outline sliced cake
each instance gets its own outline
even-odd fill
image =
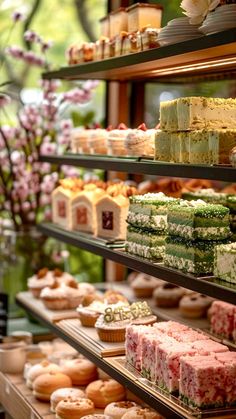
[[[126,249],[127,252],[133,254],[149,259],[153,260],[157,260],[163,258],[165,250],[165,241],[166,235],[159,235],[155,232],[142,230],[131,226],[128,226],[127,232]]]
[[[170,162],[171,160],[171,135],[169,132],[158,130],[155,135],[155,148],[154,159],[158,161],[163,161]]]
[[[222,279],[228,282],[236,284],[236,244],[235,242],[233,243],[216,246],[215,250],[214,271],[214,275],[218,278]]]
[[[96,235],[103,238],[117,240],[126,240],[126,222],[128,211],[129,205],[129,201],[126,197],[121,194],[118,195],[113,197],[109,195],[105,195],[98,200],[96,205],[97,225],[97,230]]]
[[[170,206],[168,210],[168,231],[170,235],[177,236],[192,240],[198,239],[203,240],[222,240],[228,238],[230,234],[230,230],[229,209],[221,205],[211,204],[207,204],[201,200],[195,201],[182,201],[177,205]]]
[[[207,188],[209,189],[200,189],[196,191],[190,192],[192,191],[185,192],[182,194],[182,198],[186,200],[202,200],[208,203],[215,204],[226,205],[229,207],[227,204],[228,198],[226,193],[217,192],[213,189],[211,188]]]
[[[233,305],[222,301],[214,301],[211,308],[210,313],[211,311],[211,320],[210,318],[211,326],[211,332],[217,335],[222,336],[228,339],[232,339],[233,338],[234,330],[234,321],[236,310],[236,306]]]
[[[74,199],[72,203],[72,224],[73,230],[84,231],[84,232],[95,233],[97,228],[97,224],[96,205],[97,201],[103,196],[105,195],[105,190],[98,188],[94,185],[88,185],[86,189],[78,194]]]
[[[160,103],[160,129],[166,131],[178,131],[178,127],[177,106],[177,99],[169,101],[164,101]]]

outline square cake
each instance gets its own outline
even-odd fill
[[[103,238],[115,240],[126,240],[126,220],[128,212],[129,203],[129,199],[120,194],[114,197],[107,195],[102,196],[97,202],[96,207],[97,224],[97,228],[96,235]]]
[[[198,239],[203,240],[222,240],[228,238],[230,234],[230,230],[229,209],[221,205],[212,204],[208,204],[201,200],[195,201],[182,201],[177,205],[173,205],[168,208],[168,215],[167,219],[168,223],[168,231],[170,235],[182,237],[186,239],[194,240]]]
[[[163,161],[170,162],[171,160],[171,134],[168,132],[159,130],[156,132],[155,139],[155,148],[154,159],[158,161]]]
[[[178,126],[177,105],[177,99],[173,99],[175,100],[168,101],[164,101],[160,103],[160,129],[166,131],[178,131]]]
[[[216,246],[215,250],[214,271],[214,275],[218,278],[222,279],[230,283],[236,284],[236,243],[231,243],[229,244],[228,244]]]
[[[127,234],[127,240],[125,246],[128,253],[134,254],[147,259],[154,260],[162,259],[164,255],[165,247],[165,241],[166,235],[157,234],[156,232],[142,230],[128,225]]]
[[[211,308],[211,317],[210,321],[211,325],[211,331],[215,334],[224,337],[228,339],[232,339],[233,338],[234,328],[234,321],[236,310],[236,306],[233,305],[222,301],[214,301]]]

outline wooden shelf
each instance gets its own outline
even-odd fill
[[[160,176],[167,176],[176,177],[205,179],[225,181],[226,182],[232,182],[236,181],[236,169],[229,166],[220,166],[198,165],[183,164],[158,162],[141,158],[123,158],[104,156],[70,154],[68,153],[61,156],[52,155],[48,156],[42,155],[39,160],[42,162],[46,162],[59,165],[68,165],[93,169],[99,169],[109,171],[114,171],[130,173],[145,174]]]
[[[111,247],[105,245],[91,236],[80,236],[79,232],[67,231],[51,223],[45,223],[38,225],[39,232],[40,231],[47,236],[52,237],[66,243],[76,246],[105,258],[121,264],[131,269],[141,272],[146,273],[174,284],[190,289],[233,304],[236,304],[236,286],[231,285],[212,276],[201,278],[172,269],[165,266],[161,263],[153,263],[145,259],[133,256],[125,252],[124,250]]]
[[[127,81],[149,79],[164,79],[185,78],[193,75],[206,77],[212,75],[214,79],[218,74],[231,74],[235,78],[236,66],[236,28],[225,31],[178,43],[133,54],[97,61],[65,67],[55,71],[51,71],[43,74],[43,79],[93,79]]]

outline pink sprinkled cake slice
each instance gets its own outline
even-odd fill
[[[197,350],[199,354],[203,355],[207,355],[213,353],[220,353],[229,351],[229,348],[225,345],[219,343],[211,339],[206,339],[208,340],[200,340],[192,343],[192,347]]]
[[[171,336],[179,342],[194,342],[200,340],[209,340],[209,338],[207,335],[203,334],[191,329],[188,330],[180,332],[173,332]]]
[[[222,301],[214,301],[211,308],[211,331],[216,334],[219,335],[223,336],[229,339],[232,339],[233,335],[234,325],[234,318],[236,311],[236,306],[233,305]]]
[[[181,399],[186,403],[190,405],[202,408],[215,407],[219,407],[224,405],[225,395],[225,366],[213,356],[208,356],[180,357],[180,372],[179,391]]]
[[[226,352],[224,353],[219,353],[215,354],[216,359],[220,362],[224,364],[225,368],[225,400],[228,405],[236,405],[236,352]]]
[[[153,326],[160,331],[169,335],[170,336],[172,336],[172,333],[176,332],[180,332],[181,333],[183,331],[190,330],[189,327],[183,324],[173,321],[166,321],[164,322],[159,322],[154,324]]]
[[[141,370],[141,349],[140,342],[141,336],[154,332],[154,328],[152,326],[138,325],[129,325],[126,329],[126,338],[125,342],[126,356],[126,361],[139,371]]]

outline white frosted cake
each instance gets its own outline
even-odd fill
[[[52,219],[53,223],[57,224],[66,229],[71,230],[73,229],[72,222],[72,207],[73,201],[76,197],[80,191],[77,192],[67,189],[62,186],[58,186],[52,193]]]
[[[88,190],[83,191],[77,195],[72,204],[72,226],[73,230],[84,231],[84,232],[95,233],[97,227],[96,210],[96,203],[106,192],[102,189],[98,188],[94,185],[88,185]]]
[[[120,240],[125,240],[127,227],[126,226],[126,219],[128,214],[129,202],[128,198],[124,197],[123,195],[119,194],[118,196],[112,197],[108,195],[103,196],[97,203],[96,207],[97,221],[97,236],[109,239]]]
[[[214,274],[215,276],[228,282],[236,284],[236,243],[233,243],[229,244],[216,246],[215,250],[214,267]]]

